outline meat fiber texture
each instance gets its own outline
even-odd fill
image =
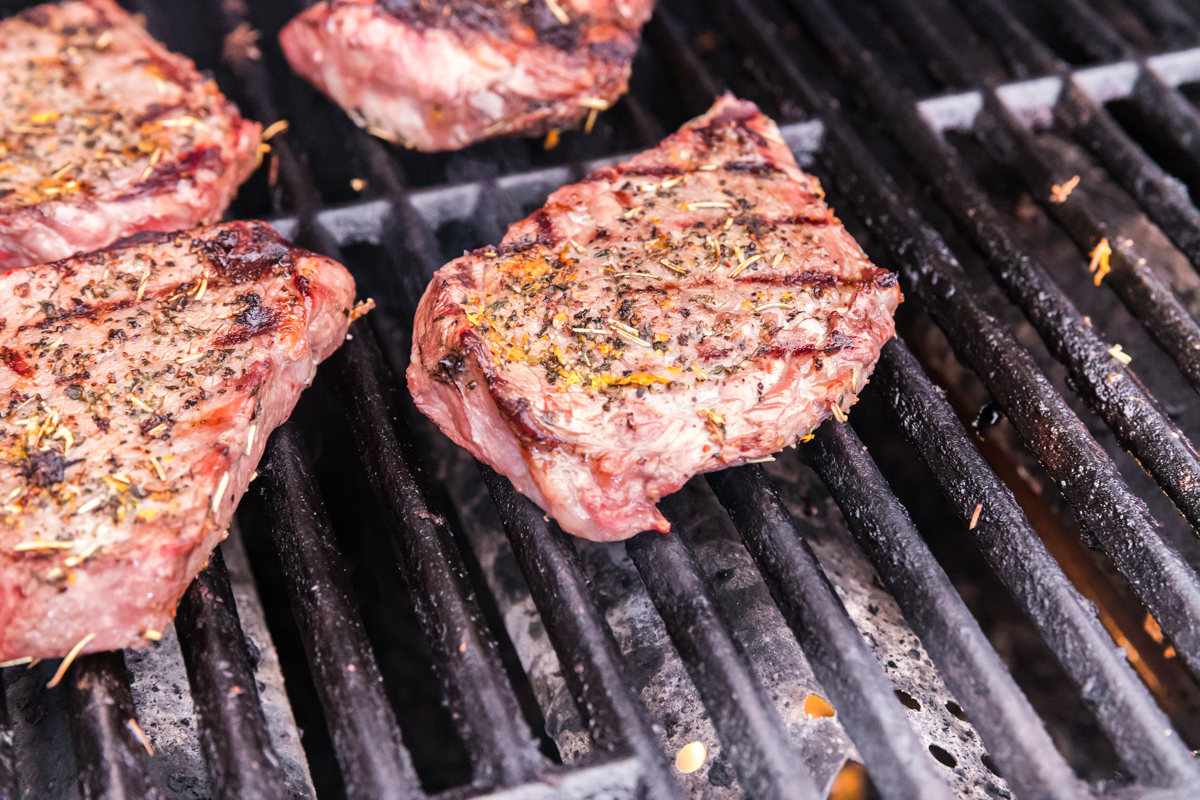
[[[61,656],[92,633],[86,652],[131,647],[165,629],[180,597],[220,539],[257,465],[270,432],[285,420],[318,364],[342,342],[353,313],[354,282],[341,264],[287,245],[264,223],[240,222],[175,234],[142,234],[138,243],[39,266],[16,269],[0,277],[0,533],[0,659]]]
[[[0,23],[0,270],[42,263],[101,248],[142,230],[173,231],[218,221],[239,187],[259,163],[260,125],[244,120],[211,80],[201,76],[188,58],[168,52],[112,0],[87,0],[34,7]]]
[[[654,0],[454,0],[429,4],[413,0],[325,0],[302,12],[280,32],[280,43],[292,68],[346,110],[357,124],[386,139],[425,151],[454,150],[493,136],[508,134],[536,135],[573,126],[588,115],[607,108],[626,91],[632,60],[640,41],[640,29],[653,10]]]
[[[752,104],[728,96],[653,149],[553,193],[543,208],[510,228],[500,245],[466,254],[438,271],[419,305],[408,383],[416,403],[450,438],[499,471],[571,533],[593,540],[620,540],[644,530],[669,530],[655,503],[696,474],[762,459],[807,435],[831,415],[844,419],[894,330],[893,314],[901,297],[894,274],[874,266],[826,205],[817,179],[801,172],[775,125]]]

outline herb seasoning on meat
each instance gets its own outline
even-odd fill
[[[418,308],[409,384],[419,407],[456,441],[507,476],[571,533],[598,540],[623,539],[645,529],[668,529],[655,503],[697,473],[753,461],[794,443],[831,415],[843,421],[894,328],[892,316],[901,298],[894,275],[873,266],[825,203],[817,180],[801,172],[774,124],[749,103],[727,96],[660,146],[554,193],[543,208],[511,227],[501,244],[466,255],[439,270]]]
[[[17,268],[0,277],[0,316],[8,321],[0,351],[0,587],[7,597],[0,621],[0,659],[61,656],[89,635],[88,650],[118,649],[135,644],[149,631],[163,631],[180,596],[220,538],[254,470],[270,431],[286,417],[317,365],[339,345],[353,316],[354,282],[340,264],[287,245],[264,223],[237,223],[141,238],[135,243],[40,266]]]

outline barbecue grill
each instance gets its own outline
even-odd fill
[[[79,657],[58,688],[44,688],[57,664],[5,667],[0,719],[0,797],[325,798],[861,798],[1193,798],[1200,794],[1200,575],[1200,415],[1200,213],[1188,193],[1200,189],[1200,2],[1175,0],[661,0],[634,65],[631,91],[588,132],[566,132],[559,143],[501,139],[447,155],[404,152],[366,134],[287,69],[274,37],[301,2],[128,0],[158,38],[213,71],[224,91],[264,126],[288,120],[230,215],[271,219],[284,236],[343,261],[378,305],[320,372],[290,421],[274,433],[232,532],[184,597],[172,633],[140,651]],[[434,269],[463,250],[492,242],[556,188],[657,141],[727,89],[761,104],[875,261],[898,271],[908,302],[855,413],[774,461],[700,477],[661,504],[674,529],[609,546],[570,539],[501,477],[453,446],[416,412],[402,385],[413,309]],[[701,769],[681,773],[674,755],[693,740],[707,747]],[[6,14],[33,3],[0,3]]]

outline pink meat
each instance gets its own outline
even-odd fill
[[[626,91],[632,60],[640,40],[640,30],[652,11],[654,0],[457,0],[428,4],[413,0],[329,0],[317,3],[293,19],[280,33],[280,42],[292,68],[346,110],[357,124],[384,138],[425,151],[454,150],[492,136],[508,134],[538,135],[575,125],[587,115],[608,107]]]
[[[501,244],[465,255],[439,270],[419,305],[408,383],[417,404],[449,437],[500,472],[573,534],[596,540],[619,540],[647,529],[669,529],[655,504],[696,474],[764,458],[808,434],[826,418],[848,410],[865,384],[883,345],[894,334],[893,313],[901,298],[894,275],[874,266],[826,205],[818,181],[800,171],[774,123],[749,103],[727,96],[656,148],[553,193],[541,210],[510,227]]]
[[[0,557],[0,659],[61,656],[90,633],[87,652],[128,647],[165,628],[180,597],[220,539],[254,471],[270,432],[286,419],[319,362],[340,345],[353,314],[354,282],[341,264],[287,245],[265,223],[240,222],[174,234],[143,234],[137,243],[40,266],[15,269],[0,277]]]
[[[140,231],[173,231],[219,220],[241,184],[259,164],[260,125],[244,120],[211,80],[202,77],[189,59],[167,51],[112,0],[80,0],[37,6],[0,23],[0,270],[42,263],[93,250]]]

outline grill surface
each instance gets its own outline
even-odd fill
[[[343,260],[379,306],[321,371],[291,420],[273,435],[230,542],[186,594],[170,636],[140,652],[81,657],[58,689],[43,689],[56,664],[6,667],[0,717],[0,797],[773,798],[977,798],[1194,797],[1200,778],[1191,749],[1200,745],[1200,460],[1193,444],[1200,435],[1200,213],[1188,195],[1200,188],[1200,114],[1189,98],[1199,77],[1200,5],[1192,0],[661,0],[634,66],[632,89],[588,134],[568,132],[555,150],[527,140],[491,141],[454,154],[400,152],[365,134],[287,69],[274,38],[301,2],[128,0],[156,36],[209,70],[249,117],[291,123],[229,213],[270,219],[295,242]],[[826,424],[798,454],[697,479],[662,504],[674,530],[608,546],[571,540],[501,477],[453,446],[414,410],[402,384],[413,308],[433,270],[461,250],[492,242],[556,188],[659,139],[729,88],[775,116],[801,164],[817,172],[846,223],[878,262],[899,271],[909,301],[851,424]],[[670,762],[693,739],[709,748],[703,768],[684,776]],[[1112,245],[1112,273],[1093,286],[1087,260],[1102,237]],[[1076,174],[1083,180],[1061,203],[1050,198]],[[1118,341],[1135,360],[1127,366],[1109,353]],[[827,699],[837,716],[812,716]],[[34,3],[0,2],[4,14]]]

